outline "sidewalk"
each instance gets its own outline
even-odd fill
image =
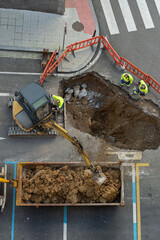
[[[27,51],[42,52],[43,48],[47,48],[51,52],[55,50],[59,50],[62,52],[64,44],[64,48],[70,44],[73,43],[90,38],[91,38],[96,29],[96,35],[99,35],[99,30],[95,13],[92,4],[91,0],[66,0],[66,5],[65,14],[63,15],[52,14],[39,12],[23,10],[7,9],[0,9],[0,50],[14,50]],[[63,61],[60,67],[60,71],[76,71],[82,67],[83,63],[89,62],[93,56],[95,52],[96,48],[94,46],[94,51],[90,48],[83,49],[76,52],[76,58],[68,56],[70,62]],[[64,33],[66,23],[67,29],[66,35]],[[65,41],[63,40],[65,35]]]

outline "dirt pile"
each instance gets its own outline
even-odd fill
[[[103,185],[100,186],[92,180],[92,172],[87,168],[81,167],[71,168],[66,165],[60,168],[57,168],[48,166],[44,166],[40,165],[42,166],[37,166],[33,169],[27,170],[26,176],[23,180],[23,201],[29,203],[27,202],[38,203],[70,203],[74,204],[79,203],[104,203],[108,202],[110,203],[119,201],[120,188],[121,184],[120,179],[120,170],[112,168],[102,168],[103,172],[106,176],[106,179]]]
[[[94,136],[99,137],[119,148],[140,150],[151,149],[158,149],[160,142],[160,110],[157,105],[147,100],[136,100],[129,96],[127,92],[112,83],[96,73],[88,73],[67,80],[61,83],[61,90],[66,100],[68,122],[74,127],[81,131],[86,132]],[[149,111],[150,109],[155,111],[156,115]]]

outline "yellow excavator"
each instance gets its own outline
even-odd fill
[[[24,87],[24,88],[15,94],[15,98],[12,102],[12,112],[13,118],[16,124],[26,133],[35,133],[39,135],[44,135],[49,134],[51,130],[54,130],[64,137],[69,141],[76,147],[78,151],[85,160],[87,164],[91,169],[93,174],[93,179],[97,184],[101,185],[106,179],[105,175],[96,168],[90,161],[82,145],[76,137],[72,137],[68,132],[68,131],[55,122],[55,112],[52,111],[52,105],[51,100],[47,92],[38,84],[34,82]]]

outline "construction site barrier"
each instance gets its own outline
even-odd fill
[[[42,84],[43,83],[45,78],[47,75],[47,71],[50,66],[51,68],[51,66],[53,63],[55,59],[56,55],[56,51],[57,53],[56,49],[52,54],[46,66],[40,79],[40,84]]]
[[[120,57],[117,53],[109,43],[105,37],[103,36],[101,36],[102,42],[106,49],[112,57],[116,62],[119,66],[120,64]]]
[[[69,52],[70,52],[81,49],[87,47],[91,46],[95,44],[98,44],[101,39],[101,37],[99,36],[97,36],[89,39],[74,43],[75,44],[71,44],[66,48],[69,48]]]
[[[133,74],[139,78],[143,80],[156,90],[159,94],[160,92],[160,84],[153,78],[149,75],[145,73],[129,61],[126,59],[122,57],[120,57],[108,41],[105,36],[96,36],[89,39],[74,43],[66,47],[66,49],[56,61],[54,62],[56,55],[56,51],[54,51],[48,63],[45,68],[43,73],[40,79],[40,83],[41,85],[44,81],[45,77],[49,76],[60,63],[67,55],[69,53],[78,50],[97,44],[101,41],[105,48],[109,53],[118,65],[126,69]]]
[[[129,61],[126,59],[122,57],[120,57],[120,62],[119,66],[120,65],[132,73],[139,78],[143,80],[151,86],[159,93],[160,93],[160,84],[153,78],[149,75],[145,73]]]

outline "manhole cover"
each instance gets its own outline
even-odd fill
[[[80,32],[80,31],[84,30],[84,25],[81,23],[77,21],[72,24],[72,28],[76,31]]]

